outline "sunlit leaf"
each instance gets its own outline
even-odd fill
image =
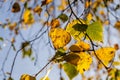
[[[103,16],[105,15],[105,13],[102,9],[99,13]]]
[[[39,15],[41,14],[42,8],[38,5],[32,10],[35,10],[33,11]]]
[[[90,22],[93,18],[93,17],[91,13],[90,12],[87,16],[87,21]]]
[[[46,5],[52,2],[54,0],[43,0],[42,3],[41,7],[42,6]]]
[[[22,76],[21,74],[20,80],[36,80],[36,78],[28,74],[23,74]]]
[[[108,74],[110,78],[111,79],[115,78],[115,73],[117,70],[118,69],[115,68],[111,69],[108,73]]]
[[[74,39],[79,40],[84,36],[82,32],[78,30],[77,30],[74,28],[76,24],[77,24],[81,25],[79,24],[84,25],[86,25],[85,21],[81,19],[77,20],[74,20],[69,23],[66,28],[66,31],[70,33],[71,35],[71,37],[72,35]],[[81,26],[80,26],[78,26],[80,30]],[[83,29],[85,29],[84,27]],[[80,20],[80,21],[79,22],[79,20]],[[82,24],[81,23],[82,21]],[[82,27],[83,27],[84,26],[82,26]],[[86,27],[87,26],[85,26],[85,27]]]
[[[12,10],[10,10],[14,13],[19,12],[21,8],[20,7],[19,3],[17,2],[15,2],[12,7]]]
[[[77,64],[77,69],[81,74],[85,73],[83,72],[89,69],[92,62],[92,58],[91,57],[88,53],[82,52],[80,52],[79,55],[80,58]]]
[[[0,36],[0,41],[4,41],[5,40],[1,37]]]
[[[68,20],[68,16],[65,14],[61,14],[57,17],[59,18],[64,22],[66,22]]]
[[[93,3],[90,1],[85,1],[86,3],[85,4],[85,8],[87,8]]]
[[[120,66],[120,62],[118,61],[114,61],[113,64],[115,66]]]
[[[78,71],[77,71],[75,66],[69,63],[65,63],[61,66],[63,66],[63,68],[70,80],[74,78],[74,77],[78,75]]]
[[[49,35],[52,41],[54,48],[57,49],[63,47],[69,43],[71,39],[71,38],[70,34],[63,29],[59,28],[54,28],[56,29],[51,29]]]
[[[111,69],[111,71],[109,73],[109,75],[110,79],[108,80],[120,80],[120,70],[115,68]]]
[[[64,10],[65,9],[67,5],[67,1],[63,0],[61,0],[61,3],[58,7],[59,10]]]
[[[87,43],[83,41],[78,41],[78,42],[72,45],[71,45],[69,49],[71,50],[69,51],[75,52],[86,51],[90,49],[90,45]]]
[[[92,24],[88,25],[88,27],[86,31],[86,32],[92,40],[99,41],[103,41],[103,28],[100,22],[93,22]]]
[[[23,22],[26,24],[33,24],[34,22],[34,17],[30,9],[26,9],[23,14]]]
[[[55,28],[60,26],[60,21],[57,19],[53,19],[51,22],[51,28]]]
[[[95,51],[98,57],[104,64],[104,65],[108,66],[108,65],[113,59],[115,55],[115,49],[111,47],[103,47],[105,48],[101,48]]]
[[[23,45],[21,47],[22,51],[22,56],[24,59],[27,55],[29,58],[32,54],[32,50],[30,46],[30,43],[29,42],[25,42],[21,44]]]
[[[110,24],[109,20],[106,20],[106,22],[105,20],[103,24],[105,25],[109,25]]]

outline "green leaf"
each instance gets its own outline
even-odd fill
[[[96,21],[98,22],[91,23],[93,24],[88,25],[88,27],[86,31],[86,32],[92,40],[97,41],[101,41],[102,43],[103,39],[103,28],[100,22]]]
[[[4,41],[5,40],[1,37],[0,36],[0,41]]]
[[[64,49],[62,48],[58,48],[60,49],[57,49],[56,55],[62,56],[66,54]]]
[[[78,71],[77,71],[75,66],[69,63],[65,63],[62,65],[64,70],[68,76],[70,80],[71,80],[76,76],[78,75]]]
[[[76,66],[78,61],[79,61],[80,57],[78,54],[79,53],[74,53],[72,52],[68,54],[69,55],[64,56],[64,60],[67,62]]]
[[[66,22],[68,20],[68,16],[65,14],[61,14],[57,17],[59,18],[64,22]]]
[[[80,24],[78,23],[74,25],[73,28],[77,31],[83,32],[86,31],[86,30],[88,26],[89,25],[84,24]]]
[[[54,57],[53,56],[54,62],[58,62],[63,61],[63,56],[66,55],[65,50],[62,48],[61,48],[57,49],[57,50]]]

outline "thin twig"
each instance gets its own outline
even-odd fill
[[[68,0],[68,3],[72,13],[78,21],[82,24],[84,23],[81,21],[80,20],[74,12],[70,3],[70,0]]]
[[[1,70],[3,73],[5,80],[6,78],[6,76],[4,70],[5,64],[9,55],[10,51],[12,47],[12,43],[9,48],[6,56],[3,62]]]
[[[95,51],[94,44],[92,40],[87,33],[83,33],[87,36],[85,37],[88,37],[89,41],[90,40],[92,47],[94,53],[96,57],[103,65],[107,70],[108,68],[101,60],[97,55]]]
[[[47,67],[52,61],[51,59],[46,65],[35,74],[35,77]]]

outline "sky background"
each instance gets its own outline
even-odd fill
[[[35,42],[34,46],[35,46],[33,50],[34,52],[35,53],[31,56],[34,57],[38,57],[38,59],[35,66],[35,60],[31,61],[31,59],[27,57],[23,59],[22,60],[21,50],[19,53],[16,60],[14,67],[12,76],[15,80],[19,80],[19,79],[21,75],[26,73],[27,74],[33,75],[39,71],[50,59],[54,54],[54,50],[51,49],[50,46],[46,46],[46,45],[48,42],[48,38],[47,34],[49,33],[45,33],[40,39]],[[10,45],[11,45],[9,41],[14,37],[14,32],[11,32],[8,27],[4,28],[3,29],[0,25],[0,37],[2,37],[4,38],[4,42],[0,41],[0,45],[2,49],[1,51],[0,49],[0,70],[2,67],[3,61],[4,61],[7,55],[8,55],[4,69],[5,72],[9,72],[11,68],[11,65],[13,61],[13,57],[14,57],[16,52],[12,50],[14,49],[12,47],[10,51],[9,52]],[[11,0],[7,0],[2,6],[0,9],[0,23],[2,23],[6,22],[6,18],[9,18],[12,22],[20,20],[17,18],[20,17],[20,12],[17,14],[11,13],[11,5],[13,2],[11,3]],[[42,26],[41,25],[39,22],[36,22],[36,23],[32,25],[33,26],[27,29],[28,30],[22,29],[21,32],[26,40],[30,40],[34,38],[34,34],[35,34],[40,30]],[[119,33],[115,28],[111,27],[110,28],[110,32],[111,36],[110,37],[110,41],[112,45],[116,43],[120,43],[120,37]],[[60,76],[59,77],[59,72],[60,72],[58,68],[57,64],[54,64],[50,73],[49,76],[51,80],[59,80]],[[19,34],[15,39],[16,39],[15,46],[16,46],[16,50],[19,50],[21,42],[25,42],[24,41]],[[41,72],[37,78],[37,80],[41,79],[40,78],[40,77],[44,77],[47,71],[48,68],[49,70],[50,64],[42,73]],[[108,27],[105,27],[104,30],[104,40],[106,43],[108,37],[107,30]],[[92,71],[92,68],[91,71],[87,72],[85,72],[85,74],[90,75],[95,75],[95,72]],[[78,75],[78,76],[73,79],[75,80],[81,79],[81,75]],[[68,80],[68,78],[64,72],[62,71],[65,78],[65,80]],[[2,71],[0,71],[0,79],[3,79]],[[53,11],[57,14],[54,15],[56,16],[60,13],[56,11],[58,10]],[[59,3],[59,1],[57,0],[55,4],[56,5],[60,4]],[[111,15],[111,21],[115,22]],[[81,11],[78,10],[79,15]],[[82,9],[81,5],[79,9]],[[104,45],[109,45],[105,43],[104,43]],[[0,1],[0,5],[2,4]],[[103,77],[104,78],[105,74]],[[36,55],[37,52],[37,56]],[[31,3],[32,5],[32,2]]]

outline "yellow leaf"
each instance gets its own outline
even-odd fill
[[[110,24],[109,20],[107,20],[102,23],[105,25],[109,25]]]
[[[61,5],[59,6],[58,7],[59,10],[64,10],[66,8],[67,4],[68,3],[64,0],[61,0]]]
[[[20,0],[21,2],[25,2],[27,0]]]
[[[102,15],[105,15],[104,11],[102,9],[99,13]]]
[[[30,9],[26,9],[23,14],[23,20],[25,24],[33,24],[34,22],[34,17]]]
[[[38,14],[39,16],[42,10],[42,8],[38,5],[34,8],[34,12]]]
[[[58,19],[53,19],[51,22],[51,28],[55,28],[60,26],[60,23]]]
[[[120,21],[117,21],[114,26],[116,29],[120,30]]]
[[[69,48],[70,50],[70,51],[74,52],[78,52],[88,50],[90,49],[90,45],[87,43],[83,41],[78,41],[77,43],[73,45]]]
[[[90,22],[93,18],[93,17],[91,13],[90,12],[87,16],[87,21]]]
[[[93,3],[90,1],[86,1],[85,6],[85,8],[87,8]]]
[[[69,43],[71,39],[71,38],[70,34],[63,29],[61,28],[54,28],[56,29],[51,29],[49,35],[52,41],[54,48],[57,49],[63,47]]]
[[[77,63],[77,69],[81,74],[85,73],[83,72],[89,69],[92,62],[92,59],[90,55],[84,52],[80,52],[79,55],[80,58],[78,62]]]
[[[120,66],[120,62],[118,61],[116,61],[112,63],[114,64],[112,65],[116,66]]]
[[[32,76],[27,74],[23,74],[20,79],[21,80],[36,80],[36,78]]]
[[[103,47],[105,48],[101,48],[95,51],[96,53],[96,54],[100,60],[104,63],[104,65],[108,66],[109,63],[113,60],[115,53],[115,49],[111,47]]]

